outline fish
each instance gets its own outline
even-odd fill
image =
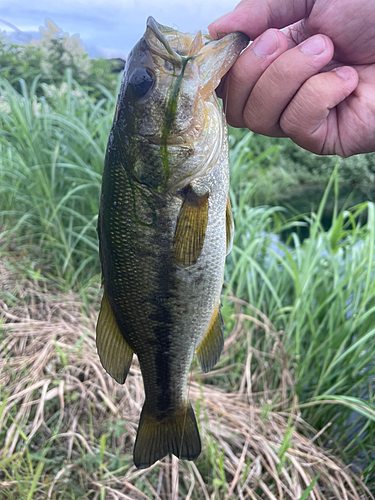
[[[149,16],[144,34],[128,55],[109,138],[104,165],[98,224],[99,247],[104,291],[96,329],[96,346],[102,366],[120,385],[125,382],[134,354],[138,357],[145,393],[133,454],[134,463],[137,468],[147,468],[170,453],[183,460],[195,460],[201,452],[201,441],[194,411],[187,395],[187,382],[190,368],[195,352],[203,373],[210,371],[220,358],[224,340],[220,305],[225,259],[231,247],[234,229],[229,199],[229,173],[228,144],[226,120],[214,90],[250,40],[245,34],[236,32],[214,41],[200,32],[194,35],[162,25]]]

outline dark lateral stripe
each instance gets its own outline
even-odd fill
[[[159,395],[157,403],[157,413],[162,414],[170,409],[171,401],[171,387],[175,382],[172,378],[170,370],[171,366],[170,349],[173,341],[172,337],[173,333],[172,324],[173,320],[170,307],[176,286],[175,279],[175,272],[172,261],[172,255],[170,243],[168,237],[164,240],[160,238],[160,234],[169,234],[169,222],[166,217],[159,215],[158,222],[158,230],[154,234],[154,244],[158,251],[156,261],[157,268],[156,291],[152,300],[155,312],[152,316],[154,325],[153,332],[156,340],[155,345],[155,364],[157,376],[156,381],[158,389]]]

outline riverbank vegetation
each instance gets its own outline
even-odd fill
[[[227,261],[223,299],[226,340],[223,356],[211,374],[202,375],[194,362],[189,389],[203,437],[203,454],[195,464],[166,460],[146,471],[135,471],[130,458],[142,400],[142,383],[136,360],[124,387],[117,385],[103,372],[95,352],[94,329],[101,293],[96,227],[104,153],[113,116],[119,83],[94,85],[95,77],[80,85],[69,68],[57,84],[37,79],[11,81],[2,77],[0,86],[0,499],[169,499],[325,499],[369,499],[375,492],[375,422],[374,385],[375,291],[374,277],[375,207],[370,199],[354,204],[349,195],[342,210],[339,192],[358,175],[363,180],[372,174],[372,155],[345,160],[313,157],[288,142],[259,137],[245,131],[230,131],[231,159],[231,199],[236,228],[233,249]],[[325,187],[315,211],[292,212],[285,207],[265,205],[292,185],[286,165],[294,157],[296,170],[315,172],[313,165],[321,165],[320,183]],[[321,223],[327,206],[331,206],[329,227]]]

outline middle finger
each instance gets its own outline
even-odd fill
[[[262,73],[253,88],[243,110],[243,121],[248,128],[257,133],[276,137],[285,136],[279,125],[280,118],[283,112],[300,88],[308,79],[316,74],[326,66],[333,56],[334,49],[333,44],[329,38],[323,35],[315,35],[294,48],[284,52]]]

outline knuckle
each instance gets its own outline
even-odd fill
[[[253,92],[250,96],[244,108],[243,117],[244,122],[249,129],[258,134],[269,135],[274,135],[275,129],[279,129],[278,121],[280,116],[278,112],[275,112],[274,105],[273,105],[277,100],[268,93],[260,92]]]
[[[283,113],[280,119],[280,126],[284,133],[291,137],[298,135],[303,135],[305,131],[309,130],[311,126],[311,117],[314,113],[312,108],[316,105],[305,95],[299,95],[293,99]]]
[[[269,68],[267,72],[267,82],[269,85],[271,91],[279,92],[280,87],[289,82],[293,82],[296,77],[296,69],[294,65],[290,64],[286,64],[281,55]]]
[[[313,105],[321,100],[322,92],[321,75],[314,75],[307,80],[302,87],[303,94],[305,99],[307,100]]]
[[[242,128],[246,127],[246,123],[237,115],[233,114],[233,115],[229,112],[227,112],[226,117],[227,123],[232,127],[238,128]]]
[[[244,122],[249,129],[258,134],[266,134],[268,129],[267,125],[262,118],[262,114],[259,111],[259,106],[247,105],[244,110],[243,117]]]
[[[300,113],[296,112],[295,108],[287,110],[281,117],[280,122],[280,127],[285,134],[289,137],[292,137],[298,134],[302,130],[301,123],[301,117]]]
[[[240,88],[245,85],[246,87],[253,86],[256,80],[256,77],[254,71],[250,71],[248,65],[245,60],[239,64],[240,60],[233,66],[228,76],[228,80],[230,81],[230,87]]]
[[[289,104],[282,115],[280,121],[280,126],[284,132],[291,136],[297,133],[303,132],[307,125],[313,129],[316,121],[316,125],[320,124],[323,116],[327,113],[327,109],[322,99],[322,95],[313,77],[304,84]]]

